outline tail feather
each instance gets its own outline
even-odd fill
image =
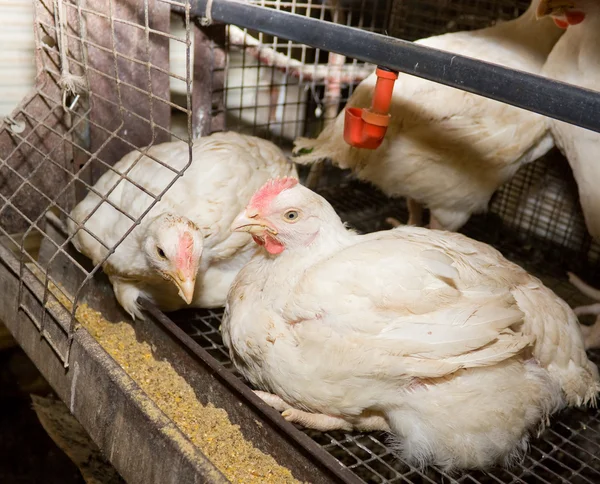
[[[576,316],[566,302],[556,296],[551,290],[540,284],[536,287],[528,286],[514,290],[513,294],[520,308],[525,314],[525,324],[522,331],[535,337],[533,356],[559,383],[565,395],[567,403],[572,406],[590,405],[595,407],[598,392],[600,392],[600,379],[597,366],[589,360],[585,351],[583,336]]]
[[[299,164],[306,165],[321,161],[325,159],[331,159],[334,163],[344,165],[346,164],[346,159],[352,157],[350,145],[346,144],[343,138],[343,117],[338,117],[335,121],[325,127],[318,137],[313,139],[302,137],[295,139],[293,153],[298,156],[294,157],[293,161]]]

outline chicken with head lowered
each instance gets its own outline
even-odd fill
[[[346,228],[328,201],[291,178],[270,181],[257,192],[232,226],[234,231],[249,232],[262,248],[238,274],[229,292],[222,328],[223,338],[235,366],[266,402],[281,411],[287,420],[321,430],[386,430],[397,438],[396,449],[403,458],[416,465],[435,464],[446,469],[483,468],[499,463],[509,464],[527,448],[528,437],[541,429],[551,414],[567,406],[594,404],[599,387],[597,368],[586,356],[577,319],[567,304],[535,278],[490,247],[459,234],[407,226],[362,236]]]
[[[230,227],[233,219],[248,202],[252,194],[270,178],[276,176],[296,176],[295,168],[275,145],[259,138],[230,132],[212,134],[194,141],[190,166],[135,228],[134,223],[176,176],[176,172],[185,168],[189,160],[189,144],[179,141],[151,146],[143,157],[137,150],[126,155],[101,177],[87,196],[74,209],[68,222],[68,229],[75,247],[96,265],[101,263],[112,284],[117,300],[132,317],[143,319],[138,303],[138,297],[148,298],[166,312],[187,306],[211,308],[223,306],[232,279],[255,252],[255,245],[248,234],[231,232]],[[115,247],[114,254],[108,251]]]
[[[349,168],[360,179],[372,183],[390,197],[407,197],[410,215],[408,224],[421,225],[423,207],[430,209],[430,227],[456,231],[466,223],[472,214],[485,211],[492,195],[501,185],[511,179],[520,167],[542,156],[554,146],[544,116],[474,94],[406,74],[401,73],[394,87],[390,109],[390,124],[381,146],[374,150],[351,147],[344,140],[344,112],[315,139],[300,138],[295,141],[295,151],[300,154],[293,160],[300,164],[311,164],[327,158],[341,168]],[[539,74],[548,55],[562,32],[549,18],[536,21],[536,0],[534,0],[527,11],[516,19],[479,30],[449,33],[419,40],[417,44],[532,73]],[[356,88],[348,102],[349,106],[363,109],[370,105],[377,77],[374,72]]]

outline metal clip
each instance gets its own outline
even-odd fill
[[[79,94],[76,94],[68,107],[67,104],[67,100],[68,100],[67,96],[69,95],[69,91],[65,89],[63,91],[62,104],[64,109],[72,111],[78,103],[80,96]]]
[[[22,133],[25,129],[26,125],[24,121],[17,121],[10,117],[11,116],[5,116],[4,120],[8,125],[8,127],[13,133],[18,134]]]

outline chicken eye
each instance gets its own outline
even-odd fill
[[[299,213],[298,212],[294,210],[289,210],[291,211],[287,211],[284,215],[284,219],[287,221],[295,221],[299,217]]]
[[[165,253],[162,248],[158,247],[157,248],[157,252],[160,258],[165,259],[166,259],[166,257]]]

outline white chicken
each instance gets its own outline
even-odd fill
[[[298,138],[295,143],[295,153],[312,148],[309,154],[302,154],[293,160],[300,164],[308,164],[329,158],[341,168],[349,168],[360,178],[377,186],[387,195],[408,197],[409,224],[420,225],[423,205],[431,210],[430,227],[457,231],[473,213],[485,211],[492,195],[497,188],[512,177],[521,166],[544,155],[553,145],[544,117],[515,107],[416,77],[401,74],[395,84],[390,112],[390,124],[382,145],[375,150],[360,149],[349,146],[343,139],[344,112],[315,139]],[[562,32],[550,19],[536,21],[536,5],[532,4],[520,18],[480,30],[446,34],[416,41],[420,44],[532,73],[539,73],[549,53]],[[359,85],[348,102],[348,106],[369,107],[377,76],[373,74]]]
[[[600,54],[598,50],[600,43],[600,0],[539,0],[537,14],[541,17],[551,16],[557,24],[566,29],[564,36],[559,40],[547,59],[542,74],[554,79],[600,92]],[[599,153],[600,149],[600,134],[592,131],[556,120],[549,119],[550,128],[556,144],[568,160],[578,187],[579,197],[588,231],[596,240],[600,241],[600,192],[598,188],[600,181]],[[585,327],[587,347],[600,347],[599,335],[600,324],[593,327]],[[600,304],[576,308],[576,314],[591,314],[600,315]],[[586,284],[570,274],[571,281],[586,294],[590,292],[582,289]]]
[[[538,14],[544,16],[551,15],[558,24],[567,26],[566,32],[551,52],[543,69],[542,74],[553,79],[573,84],[600,92],[600,54],[598,50],[600,43],[600,0],[539,0]],[[556,120],[550,119],[550,128],[556,144],[568,160],[577,183],[580,199],[588,230],[593,237],[600,241],[600,193],[597,188],[600,181],[600,165],[598,164],[600,147],[600,134],[592,131]]]
[[[260,391],[259,396],[282,412],[285,419],[321,430],[389,430],[397,437],[400,456],[414,464],[435,464],[446,469],[486,467],[496,463],[509,463],[526,449],[529,435],[542,428],[551,414],[567,405],[594,404],[600,388],[597,367],[587,359],[576,317],[566,303],[534,277],[502,257],[496,249],[458,234],[408,226],[361,236],[347,229],[325,199],[291,179],[271,181],[255,194],[233,225],[233,230],[249,232],[264,248],[241,270],[231,286],[222,327],[223,337],[235,367]]]
[[[233,278],[254,252],[255,246],[248,234],[232,233],[229,226],[257,189],[273,176],[297,176],[295,168],[275,145],[259,138],[228,132],[215,134],[194,141],[191,165],[134,229],[128,234],[135,222],[123,213],[138,219],[177,174],[153,159],[159,160],[175,170],[182,170],[189,161],[189,146],[183,142],[169,142],[152,146],[144,157],[137,151],[127,154],[98,180],[93,190],[73,210],[67,224],[73,245],[96,265],[101,263],[112,284],[118,301],[133,318],[143,319],[137,300],[140,296],[151,300],[164,310],[176,310],[188,304],[197,307],[220,307],[225,303],[226,295]],[[122,175],[145,189],[150,195],[124,179]],[[112,205],[100,199],[107,196]],[[119,243],[114,253],[108,252]]]

